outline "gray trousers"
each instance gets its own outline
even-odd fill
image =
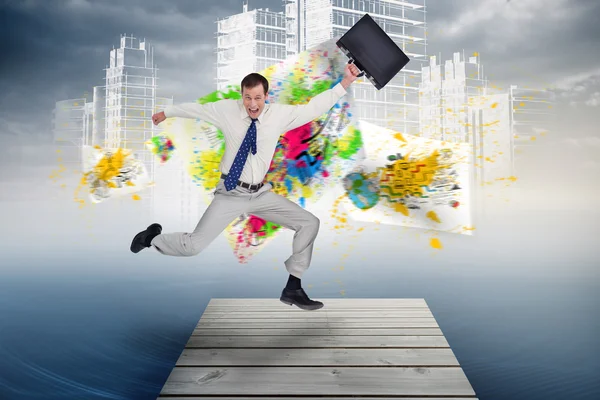
[[[244,213],[250,214],[295,231],[292,248],[293,253],[285,262],[286,269],[290,274],[300,278],[310,265],[315,239],[318,233],[320,222],[318,218],[295,203],[271,191],[272,185],[266,184],[254,193],[249,190],[239,186],[228,192],[225,188],[223,178],[216,187],[214,199],[208,207],[192,233],[168,233],[157,235],[150,244],[159,252],[165,255],[176,256],[193,256],[198,254],[202,251],[232,222]]]

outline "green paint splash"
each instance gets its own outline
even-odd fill
[[[281,227],[282,226],[277,224],[267,221],[263,227],[265,233],[265,237],[268,238],[273,236]]]
[[[337,148],[338,146],[338,154],[341,158],[346,159],[350,159],[353,155],[357,153],[359,148],[361,148],[363,145],[362,135],[360,130],[354,127],[349,127],[350,133],[349,135],[344,135],[342,138],[338,139]]]
[[[235,100],[241,99],[240,87],[235,85],[229,85],[223,90],[219,90],[212,92],[205,96],[198,98],[197,101],[199,104],[203,104],[215,102],[222,100],[230,99]],[[217,152],[217,156],[222,156],[224,152],[225,148],[224,136],[223,132],[219,129],[217,129],[216,134],[218,140],[221,144]]]
[[[231,85],[222,90],[218,90],[211,93],[203,97],[198,98],[197,101],[200,104],[204,104],[214,102],[225,99],[235,99],[233,100],[241,99],[240,86]]]
[[[331,80],[322,80],[313,82],[312,87],[307,87],[303,78],[291,81],[287,81],[286,90],[288,94],[287,103],[291,105],[302,104],[309,102],[311,98],[327,90],[331,87]]]

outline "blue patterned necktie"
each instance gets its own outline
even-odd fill
[[[256,154],[257,150],[256,145],[257,138],[256,125],[256,119],[253,118],[245,137],[237,153],[233,163],[224,182],[226,190],[229,191],[235,188],[240,177],[248,156],[249,151],[251,150],[252,154]]]

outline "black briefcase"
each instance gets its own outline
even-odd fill
[[[335,43],[346,55],[349,59],[349,63],[354,63],[361,72],[360,77],[364,74],[371,83],[379,90],[383,88],[410,60],[409,58],[369,15],[366,14]]]

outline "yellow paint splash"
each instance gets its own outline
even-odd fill
[[[492,125],[495,125],[500,123],[500,120],[496,120],[485,124],[483,124],[484,127],[488,127]]]
[[[348,223],[348,214],[340,208],[340,202],[346,198],[345,194],[338,197],[333,203],[330,215],[332,219],[336,220],[334,227],[335,230],[339,230],[344,228],[349,229],[352,227]]]
[[[396,132],[393,137],[398,140],[404,142],[406,142],[405,138],[403,136],[400,132]]]
[[[398,202],[399,203],[395,203],[395,211],[399,212],[406,216],[410,215],[409,214],[409,211],[407,207],[403,204]]]
[[[119,148],[115,154],[109,155],[105,155],[95,167],[94,167],[96,174],[100,180],[108,181],[118,175],[120,171],[123,166],[125,157],[129,154],[121,148]]]
[[[311,198],[313,195],[313,189],[306,185],[302,185],[302,196],[305,198]]]
[[[430,219],[435,222],[440,223],[441,223],[441,221],[438,216],[434,211],[430,211],[426,213],[426,217]]]
[[[396,204],[396,211],[401,212],[408,217],[408,209],[402,205],[398,210],[398,202],[393,198],[403,196],[408,192],[418,195],[424,194],[425,187],[431,184],[436,173],[441,167],[438,162],[439,150],[434,150],[430,156],[410,161],[410,153],[408,153],[404,159],[395,160],[391,166],[382,170],[380,176],[381,193],[389,196],[392,201]]]
[[[435,249],[442,249],[442,244],[438,238],[431,238],[430,241],[430,246]]]
[[[505,178],[504,177],[496,178],[497,181],[511,180],[509,181],[514,182],[517,180],[517,177],[514,176],[510,176]]]
[[[348,135],[344,135],[337,140],[338,151],[342,153],[347,151],[351,143],[352,138],[356,135],[356,128],[352,126],[351,125],[348,129]]]
[[[205,187],[216,187],[221,175],[219,168],[220,159],[216,151],[208,150],[209,151],[200,152],[197,157],[195,162],[189,164],[188,171],[190,175],[203,182]]]

